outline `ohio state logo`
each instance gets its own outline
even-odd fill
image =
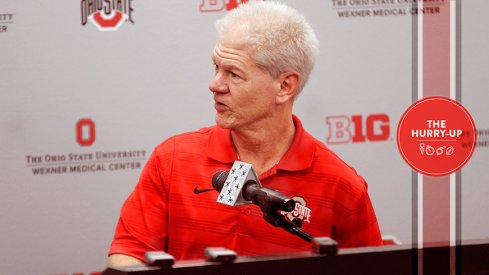
[[[88,118],[84,118],[86,119],[81,119],[77,122],[76,127],[76,137],[77,143],[81,146],[91,146],[95,141],[95,124],[92,119]]]
[[[305,199],[299,196],[295,196],[291,198],[296,202],[294,210],[290,212],[281,211],[281,214],[285,216],[289,220],[301,226],[303,222],[311,223],[311,214],[312,210],[308,207],[307,208],[307,203]]]
[[[333,116],[326,116],[326,123],[328,127],[328,135],[326,139],[327,144],[344,144],[352,142],[354,143],[370,141],[375,142],[388,140],[390,136],[390,120],[388,114],[372,114],[365,117],[361,115],[353,115],[350,117],[345,115]]]
[[[248,0],[202,0],[201,4],[200,5],[200,12],[216,12],[224,10],[228,11],[233,9],[237,7],[241,4],[248,2]]]
[[[114,31],[120,28],[122,24],[128,21],[134,23],[132,16],[133,9],[132,6],[132,0],[81,0],[81,20],[82,26],[86,25],[88,21],[92,22],[100,31]]]

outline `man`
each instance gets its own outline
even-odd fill
[[[282,213],[288,220],[299,219],[304,230],[315,236],[329,236],[338,241],[340,247],[351,247],[381,245],[381,239],[377,221],[368,195],[366,182],[333,153],[304,130],[299,119],[292,114],[293,103],[304,86],[313,67],[318,45],[314,32],[302,16],[286,5],[272,2],[249,2],[232,11],[216,23],[219,35],[212,56],[215,66],[215,75],[209,87],[214,97],[217,125],[170,138],[156,148],[145,167],[137,186],[123,206],[110,252],[109,262],[111,266],[142,263],[145,251],[164,250],[178,259],[202,258],[205,247],[224,246],[242,255],[281,253],[310,250],[309,243],[265,222],[259,207],[252,205],[230,207],[216,202],[218,192],[212,191],[211,178],[217,171],[230,169],[235,160],[251,163],[263,186],[278,190],[297,201],[296,209],[290,213]]]

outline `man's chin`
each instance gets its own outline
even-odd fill
[[[231,129],[232,128],[231,125],[230,125],[226,123],[222,123],[217,120],[216,121],[216,125],[220,127],[221,128],[227,129]]]
[[[219,114],[216,114],[216,118],[215,119],[216,125],[222,128],[227,129],[232,129],[234,125],[233,121],[232,120],[220,117]]]

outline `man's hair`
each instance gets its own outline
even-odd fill
[[[267,72],[273,77],[277,77],[282,73],[290,71],[295,71],[299,73],[301,77],[301,82],[297,93],[300,93],[305,85],[314,66],[315,60],[319,50],[319,43],[313,30],[304,17],[294,9],[284,4],[276,2],[250,1],[229,12],[226,16],[216,22],[216,27],[220,38],[228,32],[240,32],[240,42],[252,48],[251,55],[256,64],[263,70]]]

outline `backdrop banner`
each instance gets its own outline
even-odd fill
[[[0,274],[96,274],[106,268],[108,251],[122,204],[133,189],[148,158],[156,146],[168,137],[214,124],[215,112],[211,93],[208,89],[214,70],[210,55],[216,39],[215,21],[245,1],[233,0],[165,0],[78,0],[64,1],[4,0],[0,5],[0,160],[0,221]],[[320,43],[320,54],[308,84],[297,100],[294,111],[309,132],[334,151],[366,179],[382,233],[407,244],[419,241],[413,226],[418,222],[413,207],[413,169],[401,158],[396,141],[396,130],[402,114],[417,99],[418,63],[429,58],[430,52],[417,56],[419,18],[438,18],[453,1],[458,3],[460,13],[456,25],[459,54],[455,60],[460,74],[458,101],[472,114],[477,130],[477,140],[472,157],[460,172],[461,223],[457,230],[463,240],[489,238],[489,186],[487,169],[489,162],[489,78],[487,74],[489,39],[487,35],[489,0],[458,1],[452,0],[427,1],[419,7],[414,0],[283,0],[304,14],[317,33]],[[436,40],[438,33],[429,33]]]

